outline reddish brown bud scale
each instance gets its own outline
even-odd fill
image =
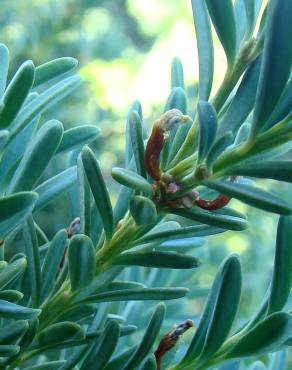
[[[201,208],[208,210],[217,210],[222,208],[228,204],[231,199],[231,197],[229,197],[223,194],[219,194],[214,200],[211,200],[197,199],[195,203]],[[237,176],[233,176],[230,178],[231,182],[235,182],[239,177]]]
[[[166,353],[170,350],[175,346],[182,335],[189,329],[194,326],[194,324],[192,320],[187,320],[181,324],[174,327],[174,329],[169,332],[163,337],[158,346],[154,354],[156,359],[157,369],[158,370],[162,369],[161,368],[161,364],[162,358],[164,355]]]
[[[164,146],[165,142],[165,133],[176,127],[183,122],[187,122],[190,118],[177,109],[171,109],[163,114],[160,119],[156,120],[154,123],[151,134],[147,143],[145,153],[145,166],[148,173],[152,179],[156,181],[160,181],[162,176],[162,172],[160,168],[159,159],[160,154]]]
[[[164,137],[164,130],[160,126],[159,121],[154,124],[154,125],[149,139],[146,146],[145,155],[145,166],[148,173],[153,180],[158,181],[161,179],[162,173],[159,163],[159,157],[164,145],[165,138]]]
[[[218,197],[213,200],[211,200],[197,199],[195,202],[199,207],[208,210],[217,210],[222,208],[228,204],[231,198],[223,194],[220,194]]]

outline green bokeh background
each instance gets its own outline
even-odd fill
[[[172,57],[178,56],[183,62],[189,100],[189,109],[190,115],[195,110],[198,70],[195,33],[193,25],[190,1],[185,0],[6,0],[0,0],[0,41],[8,46],[11,58],[10,77],[24,60],[31,59],[37,65],[61,56],[72,56],[79,60],[79,70],[84,80],[83,85],[69,97],[48,112],[43,119],[54,118],[60,119],[66,128],[81,124],[94,124],[101,128],[101,137],[92,145],[101,161],[104,175],[108,182],[114,203],[118,187],[111,178],[110,170],[113,165],[122,165],[125,135],[124,130],[127,111],[134,99],[142,101],[145,131],[149,130],[152,121],[161,114],[165,102],[170,91],[170,69]],[[276,230],[277,217],[246,206],[236,201],[232,201],[231,205],[249,217],[249,229],[243,233],[229,232],[209,238],[207,246],[199,252],[203,263],[201,268],[190,274],[188,285],[192,290],[193,299],[188,303],[186,315],[200,314],[203,301],[199,296],[204,296],[222,259],[229,253],[234,252],[240,255],[243,268],[243,295],[239,321],[243,321],[253,313],[263,298],[269,280],[271,276]],[[66,227],[76,214],[76,210],[69,204],[67,194],[38,213],[38,221],[51,237],[60,227]],[[215,77],[214,90],[219,85],[224,73],[226,65],[224,54],[215,34]],[[288,199],[291,193],[290,187],[267,180],[261,184]],[[46,177],[57,172],[66,166],[69,158],[63,160],[57,159],[48,169]]]

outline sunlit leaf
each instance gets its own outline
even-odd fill
[[[29,326],[26,320],[20,320],[15,322],[14,322],[7,325],[3,327],[1,332],[0,335],[0,344],[13,344],[23,336],[28,329]]]
[[[116,204],[113,211],[115,224],[121,219],[123,218],[127,211],[129,206],[130,201],[132,197],[134,190],[131,188],[124,186],[122,186],[119,192]]]
[[[113,357],[111,361],[106,365],[105,370],[115,370],[123,367],[129,360],[136,351],[138,347],[138,345],[134,345],[127,349],[125,350]]]
[[[79,196],[79,204],[81,227],[81,232],[85,235],[90,236],[91,222],[91,215],[92,211],[91,204],[91,196],[90,187],[86,176],[84,170],[81,155],[79,155],[77,161],[78,182]]]
[[[248,369],[249,370],[265,370],[267,369],[263,362],[259,361],[256,361],[256,362],[249,366]]]
[[[7,191],[9,193],[24,190],[30,190],[34,187],[58,148],[63,134],[63,125],[58,121],[48,121],[39,129],[37,133],[30,142],[8,186]]]
[[[0,207],[1,211],[0,216],[0,235],[3,236],[14,228],[23,221],[26,216],[31,213],[37,200],[38,196],[35,192],[20,192],[9,196],[6,196],[0,199]]]
[[[19,132],[33,119],[50,108],[56,103],[69,94],[79,85],[81,81],[79,76],[73,76],[59,82],[43,92],[36,98],[28,104],[23,108],[21,113],[16,119],[13,125],[12,135],[10,139],[14,138],[17,134]]]
[[[144,144],[142,132],[142,124],[141,119],[139,115],[136,111],[134,111],[130,114],[129,119],[129,130],[132,147],[133,157],[134,155],[136,169],[138,174],[145,178],[146,178],[146,173],[144,159],[145,156],[144,151]]]
[[[21,306],[16,304],[1,300],[0,301],[0,317],[2,317],[12,319],[26,319],[24,320],[31,319],[37,317],[40,313],[41,312],[39,309],[35,309]]]
[[[269,301],[268,314],[281,310],[285,304],[289,296],[291,290],[292,284],[292,250],[291,246],[292,240],[292,218],[281,216],[278,225],[276,248],[275,253],[274,268],[271,287],[271,291]]]
[[[215,212],[204,210],[196,206],[190,209],[184,208],[171,209],[170,212],[179,216],[206,224],[212,226],[222,229],[232,230],[239,231],[243,230],[247,228],[247,220],[234,216],[227,215],[223,213]]]
[[[40,262],[39,249],[34,222],[32,216],[29,216],[25,221],[23,227],[23,236],[25,251],[27,258],[28,269],[27,271],[29,282],[31,299],[33,307],[37,307],[40,305],[41,283],[41,271]]]
[[[61,195],[65,191],[74,184],[77,178],[77,169],[75,165],[61,172],[55,176],[51,177],[47,180],[36,187],[34,190],[39,196],[35,206],[36,210],[40,209]]]
[[[233,65],[236,55],[236,31],[235,18],[232,0],[208,0],[206,1],[211,18],[217,34],[224,49],[227,59],[229,67]]]
[[[181,364],[187,364],[193,359],[199,356],[203,352],[203,358],[213,353],[219,348],[226,337],[227,336],[232,324],[238,307],[241,285],[241,278],[240,265],[236,256],[231,256],[222,263],[216,275],[211,288],[198,326],[185,356]],[[215,329],[220,327],[221,331],[215,332]],[[228,299],[229,292],[232,299]],[[233,287],[233,277],[235,285]],[[223,317],[225,318],[221,321],[220,321]]]
[[[191,226],[180,228],[175,228],[172,224],[170,229],[157,229],[153,232],[149,233],[137,240],[137,243],[141,244],[148,243],[156,242],[157,243],[166,241],[174,239],[183,239],[193,237],[197,237],[216,234],[225,231],[221,228],[212,227],[205,225],[201,225]]]
[[[198,162],[201,162],[206,157],[210,150],[214,142],[216,136],[217,130],[217,117],[216,112],[212,105],[204,101],[200,101],[197,106],[200,126],[199,142],[198,157]]]
[[[17,345],[0,345],[0,356],[3,357],[9,357],[15,355],[19,353],[20,347]]]
[[[69,57],[63,57],[61,58],[55,59],[48,62],[40,65],[36,67],[35,74],[34,87],[35,87],[72,70],[73,69],[78,65],[78,61],[76,59]]]
[[[112,235],[113,231],[114,224],[113,219],[113,213],[110,199],[107,188],[104,181],[100,168],[99,164],[94,155],[94,154],[89,147],[85,147],[82,149],[81,156],[84,170],[90,186],[97,208],[99,211],[107,238],[110,239]]]
[[[228,357],[241,357],[268,353],[278,347],[290,337],[292,328],[292,316],[283,312],[278,312],[269,316],[240,338],[232,348],[228,354]]]
[[[237,132],[240,126],[245,120],[253,108],[256,96],[256,92],[259,76],[261,64],[261,55],[253,61],[246,71],[227,110],[220,121],[220,124],[218,128],[220,134],[230,131]]]
[[[170,252],[148,251],[150,252],[129,252],[121,254],[114,262],[114,264],[128,265],[132,265],[148,267],[164,268],[181,269],[195,268],[199,266],[199,262],[197,258],[191,256]]]
[[[112,319],[107,325],[99,341],[98,346],[94,346],[86,358],[82,365],[81,370],[102,370],[108,362],[116,347],[119,339],[120,334],[120,330],[119,326],[117,322]]]
[[[239,128],[234,141],[234,146],[241,144],[247,140],[249,136],[251,128],[251,124],[247,122],[245,122]]]
[[[289,350],[285,349],[284,350],[276,352],[277,353],[272,354],[271,359],[268,370],[281,370],[287,368],[288,358],[288,351]]]
[[[177,299],[183,297],[187,294],[188,290],[184,288],[145,288],[139,289],[127,289],[115,291],[111,291],[90,296],[87,298],[85,298],[81,301],[90,302],[107,302],[135,300],[166,300]]]
[[[211,30],[211,26],[209,18],[208,10],[206,4],[204,0],[192,0],[192,7],[197,39],[199,64],[199,96],[201,100],[208,100],[210,95],[213,80],[214,66],[213,43]]]
[[[66,248],[68,239],[66,230],[62,229],[54,237],[50,243],[48,250],[43,263],[41,273],[42,277],[41,296],[42,301],[48,296],[52,289],[54,285],[57,273]]]
[[[252,134],[254,138],[263,127],[270,116],[276,105],[284,89],[291,72],[292,44],[290,41],[292,36],[292,29],[290,19],[292,12],[292,2],[288,0],[279,1],[275,0],[270,0],[268,4],[267,20],[265,30],[265,39],[262,64],[256,98],[253,120]]]
[[[23,155],[32,136],[37,128],[38,123],[40,119],[38,117],[33,120],[22,130],[6,145],[5,150],[2,155],[0,161],[0,170],[2,179],[2,182],[7,175],[13,175],[13,169],[16,165]],[[8,181],[5,179],[6,183]]]
[[[157,213],[155,204],[148,198],[141,196],[136,196],[131,200],[130,205],[130,211],[137,225],[143,225],[152,224],[156,221],[157,217]]]
[[[164,111],[166,112],[171,109],[178,109],[184,114],[188,113],[187,112],[187,98],[185,93],[182,87],[174,87],[171,91],[171,92],[169,96],[165,105]]]
[[[0,97],[2,97],[6,87],[7,77],[9,65],[9,52],[7,48],[4,44],[0,44]]]
[[[177,57],[176,57],[172,60],[171,69],[171,88],[179,87],[183,89],[184,89],[184,75],[183,66],[181,60]]]
[[[273,126],[277,123],[283,120],[289,114],[291,110],[292,100],[292,79],[291,77],[287,83],[286,87],[281,96],[275,108],[264,126],[264,130],[266,130]]]
[[[125,186],[127,186],[136,190],[141,191],[147,193],[151,195],[154,194],[154,190],[150,183],[144,178],[136,173],[132,171],[125,169],[115,167],[113,168],[112,169],[112,177],[118,182]]]
[[[97,309],[95,304],[82,304],[71,308],[67,310],[57,318],[58,323],[59,322],[70,321],[70,320],[76,322],[80,321],[92,316],[94,314],[95,314]]]
[[[216,302],[213,307],[203,348],[200,355],[200,359],[208,358],[215,353],[220,348],[230,331],[238,309],[241,292],[241,269],[239,259],[235,256],[230,256],[222,268],[220,286],[218,286],[217,293]]]
[[[34,79],[35,70],[34,65],[31,61],[25,61],[20,67],[7,87],[4,94],[2,98],[4,106],[0,114],[0,128],[7,128],[12,122],[18,113],[22,106],[32,86]]]
[[[125,133],[126,138],[125,149],[125,162],[126,168],[128,168],[130,163],[133,156],[132,142],[130,134],[130,119],[131,115],[133,112],[137,112],[140,118],[141,122],[143,121],[142,110],[142,108],[140,102],[136,100],[137,101],[134,101],[130,109],[129,110],[127,117]]]
[[[145,288],[147,287],[143,284],[138,282],[132,281],[113,281],[107,285],[107,290],[115,290],[128,289]]]
[[[232,144],[233,136],[231,132],[227,132],[227,133],[219,138],[214,144],[210,150],[207,156],[206,161],[207,166],[209,167],[213,164],[220,154],[222,154],[227,147]]]
[[[61,153],[73,150],[77,148],[81,148],[85,144],[87,144],[94,140],[98,135],[100,131],[96,126],[90,125],[82,125],[84,126],[79,126],[71,128],[65,131],[64,132],[62,139],[58,148],[57,153]]]
[[[1,268],[0,277],[0,288],[3,289],[10,283],[15,280],[23,273],[27,266],[27,261],[25,257],[21,257],[23,258],[18,258],[15,260],[6,265],[7,266],[2,269]]]
[[[66,363],[66,361],[62,360],[57,360],[59,361],[54,361],[46,362],[38,365],[30,366],[22,369],[25,370],[55,370],[61,368],[59,367]]]
[[[0,299],[4,300],[9,302],[16,303],[22,299],[24,295],[23,294],[17,290],[2,290],[0,293]],[[13,276],[14,279],[18,277],[19,276]],[[1,277],[1,273],[0,275]]]
[[[245,5],[245,0],[235,0],[234,3],[234,12],[236,24],[236,32],[237,46],[237,50],[239,50],[247,30],[247,19]]]
[[[37,316],[38,313],[40,313],[40,310],[33,310],[39,312],[33,316],[31,316],[27,322],[29,327],[28,328],[28,329],[24,335],[21,339],[19,343],[20,346],[22,350],[26,349],[31,343],[35,338],[35,336],[39,327],[39,320]]]
[[[246,37],[248,37],[252,34],[255,21],[255,15],[256,17],[255,10],[256,12],[255,5],[255,0],[244,0],[246,15],[247,20],[247,24]]]
[[[252,177],[268,179],[272,179],[280,181],[292,182],[292,161],[265,161],[261,162],[249,163],[237,166],[231,167],[227,169],[226,174],[233,175],[249,176]]]
[[[40,345],[45,346],[56,343],[58,343],[73,339],[83,339],[85,336],[84,332],[81,326],[75,323],[71,322],[63,322],[59,323],[53,324],[44,329],[39,333],[37,338]]]
[[[0,149],[5,145],[8,139],[9,135],[9,131],[7,130],[0,130]]]
[[[183,144],[187,135],[188,132],[192,124],[191,120],[190,122],[186,122],[178,127],[172,140],[171,145],[169,151],[168,158],[168,162],[172,162],[171,161],[175,156]]]

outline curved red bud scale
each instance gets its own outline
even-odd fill
[[[152,179],[156,181],[160,181],[162,177],[162,172],[160,168],[159,159],[160,154],[164,146],[165,142],[165,133],[178,126],[180,123],[187,122],[190,118],[189,116],[183,115],[181,111],[177,109],[171,109],[163,114],[160,119],[156,120],[154,123],[151,134],[147,143],[145,153],[145,166],[148,173]]]
[[[160,168],[159,159],[160,154],[164,146],[164,140],[165,142],[164,134],[165,130],[160,127],[159,121],[153,125],[152,131],[146,146],[145,155],[145,166],[148,173],[152,179],[156,181],[160,181],[162,174],[162,172]]]
[[[195,201],[196,205],[197,205],[201,208],[205,209],[206,210],[217,210],[222,208],[228,204],[231,199],[231,198],[223,194],[221,194],[213,200],[208,200],[200,199],[200,198]]]

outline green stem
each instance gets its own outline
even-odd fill
[[[123,221],[122,225],[120,227],[115,233],[110,241],[104,243],[102,247],[97,252],[97,260],[96,277],[101,273],[109,269],[112,265],[113,259],[124,251],[134,247],[134,242],[138,235],[142,235],[149,231],[149,227],[138,227],[130,214],[128,214]],[[56,322],[58,317],[75,305],[74,299],[78,292],[72,293],[70,290],[70,282],[68,277],[64,282],[60,289],[43,304],[41,313],[39,317],[39,326],[37,336],[39,332]],[[19,365],[33,357],[37,352],[30,346],[22,352],[19,357],[14,360],[13,366]]]
[[[105,243],[101,249],[97,253],[96,258],[97,274],[100,273],[109,267],[112,260],[114,258],[122,252],[129,248],[136,235],[138,229],[133,218],[129,214],[124,220],[121,226],[114,235],[111,241]]]
[[[197,157],[197,153],[195,153],[187,157],[173,167],[168,170],[167,173],[171,174],[175,179],[177,179],[185,175],[183,174],[187,172],[191,169],[194,168],[196,163]]]
[[[42,311],[39,317],[39,331],[40,331],[47,327],[51,324],[55,322],[58,317],[65,311],[70,308],[70,304],[73,297],[70,291],[70,283],[68,279],[66,279],[61,289],[53,296],[49,300],[45,302],[42,308]]]
[[[221,156],[219,158],[214,164],[213,167],[213,174],[219,176],[220,173],[220,177],[221,176],[225,169],[241,161],[249,156],[251,148],[248,143],[243,145],[235,148],[231,150],[226,152]]]
[[[262,133],[254,138],[250,137],[247,142],[224,153],[215,162],[213,166],[213,174],[217,177],[223,176],[226,169],[242,161],[255,155],[260,154],[271,149],[279,147],[292,139],[292,124],[291,120],[292,116],[290,115],[267,131]]]
[[[234,66],[228,66],[225,76],[221,85],[211,102],[219,115],[220,110],[222,109],[230,94],[236,85],[239,79],[249,64],[256,56],[259,52],[259,48],[254,39],[251,38],[245,42],[242,47],[235,62]],[[170,164],[170,167],[174,167],[178,163],[184,158],[189,155],[193,153],[196,147],[196,137],[198,129],[198,119],[194,119],[194,122],[189,130],[185,140],[182,146],[175,157]]]

